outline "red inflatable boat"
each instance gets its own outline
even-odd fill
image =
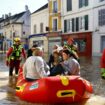
[[[22,100],[33,103],[67,103],[78,102],[85,98],[89,98],[91,94],[93,91],[93,89],[90,83],[86,80],[78,76],[55,76],[43,78],[33,82],[27,82],[24,78],[23,80],[22,68],[20,68],[19,76],[17,81],[16,90],[16,96],[17,96]]]

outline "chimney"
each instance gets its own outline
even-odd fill
[[[25,10],[28,11],[29,9],[28,10],[28,5],[25,5]]]
[[[11,17],[11,13],[9,13],[8,16]]]

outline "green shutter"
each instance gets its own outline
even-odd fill
[[[72,20],[72,32],[74,32],[74,17]]]
[[[85,17],[85,30],[88,30],[88,21],[89,23],[88,19],[88,15],[85,15],[84,19]]]
[[[77,16],[76,21],[76,31],[79,31],[79,18]]]
[[[64,20],[64,32],[67,32],[67,20]]]

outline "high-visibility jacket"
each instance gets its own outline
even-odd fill
[[[14,46],[10,47],[6,55],[7,57],[8,62],[10,60],[19,60],[21,56],[21,53],[26,60],[26,54],[24,49],[21,45],[15,46],[17,45],[12,45]]]

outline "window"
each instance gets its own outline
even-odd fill
[[[43,33],[43,23],[40,23],[40,33]]]
[[[17,36],[16,35],[15,31],[14,33],[13,31],[13,37]]]
[[[25,31],[24,30],[23,35],[25,35]]]
[[[76,31],[79,31],[79,18],[77,16],[76,21]]]
[[[85,15],[85,16],[73,18],[71,19],[64,20],[64,32],[77,32],[81,30],[81,29],[86,30],[88,30],[88,23],[89,25],[88,21],[89,23],[88,16],[89,15]]]
[[[80,9],[83,5],[83,0],[79,0],[79,7]]]
[[[54,1],[53,4],[53,12],[56,13],[57,13],[57,1]]]
[[[57,19],[53,19],[53,31],[57,31]]]
[[[88,6],[88,0],[85,0],[84,3],[85,6]]]
[[[67,11],[71,11],[72,9],[72,0],[67,0]]]
[[[88,30],[88,15],[85,15],[84,17],[85,29],[86,30]]]
[[[99,21],[99,26],[101,26],[105,25],[105,9],[101,9],[101,11],[100,9],[98,13],[99,17],[98,15],[99,19],[98,18]]]
[[[34,25],[33,33],[35,33],[33,34],[37,33],[36,29],[36,25]]]
[[[73,17],[72,19],[72,32],[74,32],[75,28],[75,24],[74,26],[75,22]]]
[[[79,0],[79,8],[81,8],[85,6],[88,6],[88,0]]]
[[[79,53],[80,52],[85,52],[86,50],[86,39],[78,39],[80,40],[76,39],[75,38],[75,43],[77,43]]]
[[[70,18],[69,20],[68,18],[67,23],[67,32],[70,32],[71,28]]]
[[[72,23],[71,19],[66,19],[68,20],[64,20],[64,32],[71,32],[72,30]]]
[[[44,43],[43,40],[39,40],[37,41],[33,41],[33,45],[36,44],[39,46],[41,46],[43,48]]]
[[[79,18],[79,28],[81,31],[82,27],[82,19],[84,18],[80,17]]]
[[[64,20],[64,32],[67,32],[67,20]]]

